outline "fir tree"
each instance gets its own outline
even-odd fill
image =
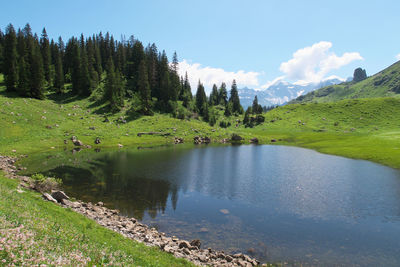
[[[75,94],[79,94],[81,89],[81,85],[80,81],[81,77],[81,66],[80,51],[79,46],[77,43],[76,39],[72,39],[70,44],[71,48],[71,68],[70,66],[71,72],[71,78],[73,91]]]
[[[28,65],[25,60],[25,57],[21,57],[19,61],[18,68],[19,78],[18,82],[17,91],[20,96],[29,96],[30,94],[30,82],[29,75],[30,71],[28,67]]]
[[[44,99],[44,71],[42,57],[39,45],[37,42],[35,42],[30,53],[30,58],[31,56],[30,63],[30,95],[35,98],[42,99]]]
[[[55,65],[55,69],[54,88],[56,89],[57,93],[62,93],[64,90],[64,77],[63,66],[61,57],[61,53],[57,50],[55,50],[55,58],[56,56]]]
[[[91,79],[89,74],[88,61],[85,45],[84,37],[85,36],[81,35],[80,48],[80,64],[79,85],[79,90],[81,94],[85,96],[89,96],[91,93],[93,88],[92,87]]]
[[[51,54],[49,41],[47,33],[45,28],[43,28],[43,29],[40,41],[40,48],[42,56],[43,64],[45,79],[48,83],[51,83],[50,69],[51,59]]]
[[[207,99],[204,88],[203,84],[199,81],[196,94],[196,107],[199,112],[200,115],[203,116],[205,115],[205,107],[207,107],[205,104],[207,103]]]
[[[218,101],[218,96],[219,96],[217,87],[214,83],[211,94],[210,95],[209,102],[210,106],[214,106],[219,104]]]
[[[6,29],[5,39],[4,44],[4,74],[5,84],[8,91],[15,91],[18,83],[18,65],[17,61],[18,57],[17,50],[17,44],[16,33],[12,24],[9,24]]]
[[[141,100],[144,114],[149,115],[151,114],[151,95],[150,86],[148,80],[147,71],[147,67],[144,60],[143,59],[139,66],[138,81],[138,91],[140,95]]]
[[[256,95],[253,101],[252,106],[252,113],[255,114],[261,114],[263,110],[262,106],[258,104],[258,100],[257,95]]]
[[[170,78],[171,86],[169,90],[169,100],[176,101],[178,100],[178,96],[180,91],[180,81],[178,73],[178,61],[176,52],[174,52],[173,59],[171,66]]]
[[[123,107],[124,101],[123,97],[124,95],[122,80],[120,72],[115,70],[112,58],[110,57],[107,65],[107,75],[105,87],[105,98],[110,101],[110,105],[112,110],[114,111],[118,111],[119,110]]]
[[[237,113],[241,114],[243,110],[243,109],[240,104],[240,101],[237,88],[236,82],[237,81],[233,80],[231,88],[229,102],[232,103],[232,111],[233,113]]]
[[[224,106],[226,106],[228,101],[228,96],[226,86],[227,85],[223,82],[220,87],[219,90],[219,92],[218,103]]]
[[[4,59],[3,55],[4,51],[3,53],[4,47],[4,35],[2,31],[1,30],[0,28],[0,73],[3,73],[3,67]]]

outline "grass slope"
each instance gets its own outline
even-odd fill
[[[342,83],[342,84],[325,87],[311,92],[290,102],[292,103],[319,102],[333,102],[345,99],[365,98],[388,97],[400,97],[400,61],[399,61],[380,72],[358,83],[350,82]]]
[[[32,265],[30,266],[45,264],[57,266],[180,266],[195,266],[185,260],[176,258],[155,248],[151,248],[126,238],[119,234],[100,226],[93,221],[69,209],[65,209],[52,203],[43,201],[38,193],[27,191],[18,191],[18,185],[17,181],[5,178],[1,172],[0,175],[0,265]]]

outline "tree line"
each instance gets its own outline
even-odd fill
[[[60,94],[69,93],[78,96],[87,97],[95,93],[101,95],[102,99],[109,102],[112,110],[117,111],[124,107],[126,101],[131,101],[135,111],[149,116],[155,111],[171,113],[178,117],[184,117],[186,112],[196,112],[212,125],[216,120],[216,107],[224,109],[224,115],[243,114],[244,110],[240,103],[237,86],[234,79],[229,94],[225,83],[221,84],[219,88],[215,84],[209,96],[206,95],[203,84],[199,81],[195,96],[193,96],[187,72],[184,77],[178,75],[178,58],[175,51],[170,64],[165,51],[159,52],[155,43],[145,46],[133,36],[117,41],[108,32],[104,35],[101,33],[87,37],[82,34],[79,38],[71,37],[65,44],[61,36],[57,40],[49,39],[45,27],[40,36],[33,33],[29,23],[22,29],[15,30],[11,23],[6,28],[4,34],[0,29],[0,72],[4,74],[4,79],[7,91],[14,92],[21,96],[45,99],[45,89]]]

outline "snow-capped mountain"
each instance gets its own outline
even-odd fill
[[[270,85],[267,89],[263,90],[257,90],[251,89],[246,87],[238,90],[241,103],[244,108],[251,106],[254,98],[257,94],[258,102],[263,106],[280,105],[309,92],[326,86],[337,84],[344,82],[345,81],[337,78],[333,78],[322,81],[318,83],[314,83],[302,84],[302,85],[290,83],[284,80],[280,80]]]

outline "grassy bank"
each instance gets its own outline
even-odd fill
[[[119,234],[100,226],[93,221],[68,209],[60,207],[52,203],[43,201],[38,193],[18,189],[17,181],[5,178],[0,172],[0,253],[1,265],[41,265],[39,264],[78,266],[100,266],[104,265],[119,266],[194,266],[184,260],[175,258],[171,255],[123,237]]]

